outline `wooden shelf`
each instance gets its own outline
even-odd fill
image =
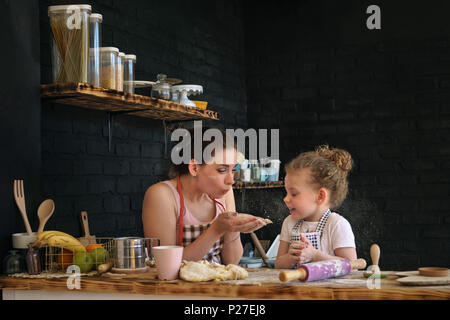
[[[59,103],[74,106],[105,111],[113,113],[128,113],[134,116],[171,121],[202,120],[218,120],[218,113],[210,110],[204,110],[179,104],[171,101],[162,100],[140,95],[125,93],[120,91],[102,88],[83,83],[63,83],[59,84],[49,84],[41,85],[41,98],[48,100],[54,100]]]
[[[238,181],[240,182],[236,182],[233,186],[233,189],[257,189],[276,188],[280,188],[284,187],[284,183],[283,181],[269,182],[244,182]]]

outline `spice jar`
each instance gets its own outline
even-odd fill
[[[90,20],[89,29],[90,34],[89,39],[90,44],[89,47],[89,83],[96,86],[100,86],[101,84],[100,76],[101,72],[101,57],[100,53],[101,41],[101,24],[103,19],[102,14],[94,13],[90,15],[89,22]]]
[[[124,63],[123,59],[125,55],[125,53],[121,52],[119,52],[116,62],[116,90],[120,91],[124,91]]]
[[[100,47],[101,61],[101,77],[100,75],[101,83],[101,87],[109,89],[116,89],[116,63],[117,57],[119,53],[119,49],[114,47]]]
[[[136,62],[136,55],[130,54],[126,54],[123,58],[123,74],[124,82],[123,86],[124,88],[124,92],[134,94],[134,81],[135,79],[134,66]]]
[[[3,260],[3,273],[8,274],[21,273],[25,271],[25,262],[24,257],[20,254],[18,250],[10,250],[7,255]]]
[[[152,94],[151,92],[152,97],[159,99],[170,100],[171,98],[171,85],[166,81],[167,77],[167,75],[163,74],[158,74],[157,77],[157,81],[152,87]]]
[[[28,244],[28,251],[26,257],[26,261],[28,273],[31,275],[36,275],[41,273],[42,271],[40,260],[39,251],[38,247],[37,249],[33,248],[32,244]]]
[[[260,166],[259,168],[258,160],[249,160],[249,167],[251,174],[250,178],[251,182],[259,182],[261,177],[260,174]]]
[[[89,17],[91,13],[91,5],[58,5],[48,7],[48,13],[52,37],[51,41],[52,53],[52,65],[53,81],[56,83],[69,82],[88,82],[89,56]]]

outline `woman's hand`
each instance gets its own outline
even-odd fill
[[[246,214],[239,214],[235,212],[223,212],[216,218],[212,226],[215,228],[218,233],[223,234],[228,232],[232,232],[249,233],[254,231],[266,225],[271,221],[267,219],[263,219],[252,215]]]
[[[239,213],[238,214],[236,218],[237,219],[256,218],[256,221],[252,220],[252,223],[248,223],[247,225],[243,226],[243,230],[239,232],[244,233],[250,233],[255,231],[267,225],[267,224],[271,224],[273,222],[271,220],[258,217],[249,214]]]

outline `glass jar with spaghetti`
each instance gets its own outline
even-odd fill
[[[89,46],[89,19],[91,12],[91,5],[58,5],[48,7],[48,13],[51,31],[52,63],[53,83],[75,82],[88,82]]]

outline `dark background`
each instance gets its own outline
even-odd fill
[[[82,3],[91,4],[94,12],[103,14],[103,46],[117,46],[122,52],[137,54],[136,80],[154,80],[158,72],[182,79],[184,83],[203,84],[205,93],[199,99],[208,101],[214,110],[219,112],[220,121],[212,124],[222,128],[280,128],[280,155],[283,164],[302,152],[324,143],[348,150],[354,158],[355,166],[349,177],[350,189],[348,198],[337,211],[349,220],[355,233],[358,255],[369,260],[369,245],[375,242],[381,246],[380,266],[386,270],[413,270],[420,266],[449,266],[450,105],[450,28],[447,15],[450,5],[447,1],[376,1],[381,8],[381,30],[367,30],[366,25],[368,1],[279,1],[271,4],[249,1],[67,1],[0,1],[1,38],[5,44],[0,52],[4,65],[0,89],[1,149],[0,211],[3,218],[0,227],[0,257],[11,247],[10,233],[26,231],[12,195],[12,179],[24,178],[28,213],[33,230],[38,226],[36,211],[40,202],[47,198],[55,199],[57,209],[45,228],[58,229],[80,237],[79,211],[86,210],[89,214],[91,232],[97,236],[142,236],[141,208],[144,192],[152,184],[166,178],[169,163],[164,153],[164,131],[161,121],[124,116],[115,118],[112,151],[108,150],[107,116],[102,112],[76,108],[40,101],[39,84],[51,82],[50,34],[47,7],[56,4]],[[282,201],[284,189],[246,190],[244,201],[241,191],[235,191],[237,210],[271,218],[275,223],[257,232],[258,238],[272,240],[280,232],[282,222],[288,213]],[[150,95],[150,90],[142,89],[139,93]],[[244,244],[249,236],[242,236]]]

